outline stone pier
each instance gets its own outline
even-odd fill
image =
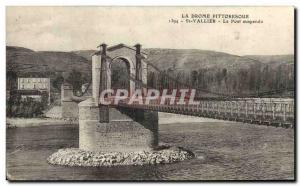
[[[103,152],[123,152],[146,151],[150,150],[158,145],[158,114],[157,112],[134,109],[120,109],[113,107],[107,107],[108,121],[104,122],[101,118],[103,114],[99,110],[99,92],[103,85],[101,81],[101,73],[107,73],[104,79],[105,81],[106,88],[110,88],[111,82],[110,72],[111,73],[110,65],[116,58],[121,59],[128,63],[130,75],[134,77],[138,73],[137,79],[138,78],[145,83],[147,82],[146,64],[142,60],[145,54],[141,53],[140,49],[141,45],[137,45],[138,52],[133,48],[121,44],[119,45],[107,48],[107,51],[102,45],[102,51],[95,53],[92,57],[92,81],[93,97],[79,103],[79,148],[86,151]],[[135,82],[130,79],[130,92],[134,91],[135,87]],[[137,63],[141,63],[138,68],[140,71],[136,72],[136,67]],[[106,71],[103,71],[103,66],[105,66]],[[106,54],[104,57],[103,53]]]
[[[147,150],[147,151],[158,145],[158,116],[157,112],[137,110],[124,110],[126,109],[119,110],[115,108],[109,108],[109,123],[99,123],[99,108],[93,98],[88,99],[79,104],[79,148],[83,150],[106,152],[130,152]]]
[[[72,100],[73,93],[73,89],[72,85],[71,85],[67,83],[63,83],[61,87],[61,98],[62,114],[62,118],[69,119],[78,119],[78,104]]]

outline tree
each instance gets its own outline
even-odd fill
[[[74,92],[81,91],[81,86],[86,82],[86,78],[82,75],[82,73],[74,69],[72,69],[71,73],[69,75],[66,79],[66,82],[70,83],[73,87],[73,90]]]
[[[61,86],[64,81],[64,79],[62,75],[60,74],[59,74],[55,76],[52,82],[52,86],[56,89],[60,91],[61,90]]]
[[[192,86],[194,87],[199,83],[197,82],[198,72],[195,70],[193,70],[191,73]]]

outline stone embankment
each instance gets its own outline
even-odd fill
[[[144,165],[165,164],[170,163],[177,162],[193,158],[195,156],[192,152],[179,148],[172,147],[172,148],[168,147],[160,150],[147,151],[124,153],[126,152],[116,152],[106,153],[96,152],[92,152],[81,150],[77,148],[71,148],[61,149],[57,152],[53,154],[47,159],[48,163],[56,165],[75,166],[82,166],[86,167],[93,166],[93,167],[100,166],[106,166],[129,165]]]

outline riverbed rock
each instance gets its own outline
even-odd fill
[[[136,152],[131,152],[127,153],[123,152],[113,152],[109,153],[95,152],[86,151],[76,148],[67,148],[59,150],[53,154],[47,159],[48,163],[55,165],[74,166],[82,166],[86,167],[91,166],[95,167],[96,166],[106,166],[129,165],[164,164],[177,162],[193,158],[194,154],[190,151],[185,150],[182,148],[171,147],[173,148],[166,148],[157,150]]]

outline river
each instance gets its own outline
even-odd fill
[[[194,152],[196,156],[194,159],[172,164],[145,166],[137,166],[101,167],[69,167],[49,165],[46,161],[47,157],[61,148],[72,147],[78,147],[78,125],[58,125],[7,129],[7,138],[6,142],[7,148],[6,156],[7,178],[15,180],[283,180],[289,180],[294,179],[294,129],[288,129],[230,122],[220,122],[182,123],[163,124],[159,126],[159,138],[161,142],[176,146],[184,147]]]

